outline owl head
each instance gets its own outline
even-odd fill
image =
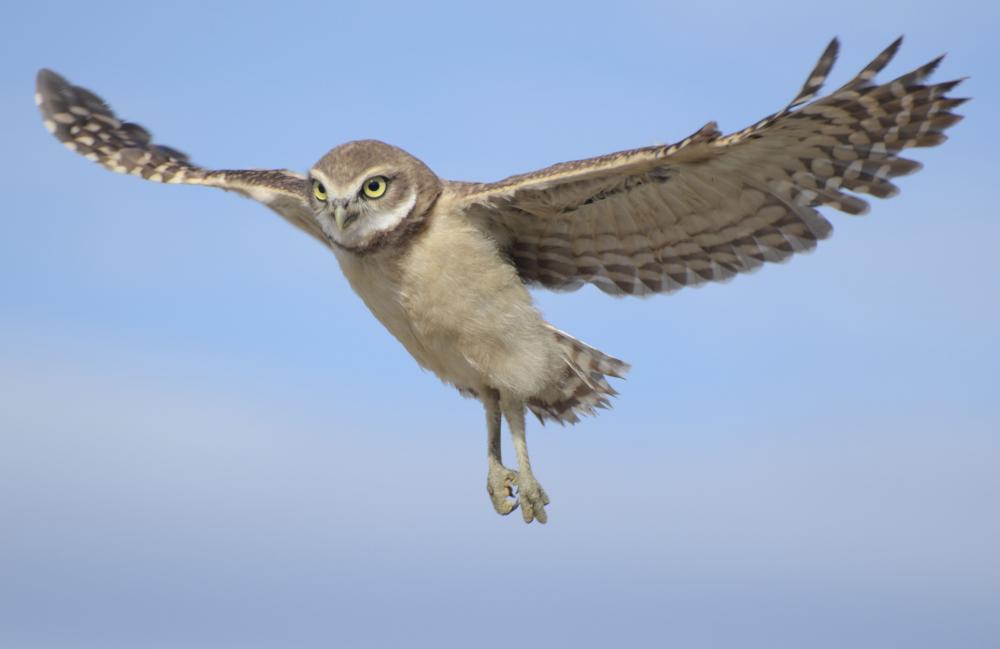
[[[374,140],[360,140],[346,143],[332,149],[310,169],[310,202],[317,221],[324,232],[339,247],[359,253],[375,251],[397,243],[420,227],[441,191],[443,183],[424,163],[399,148]]]

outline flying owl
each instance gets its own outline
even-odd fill
[[[418,363],[464,394],[481,400],[486,412],[488,460],[487,489],[496,512],[507,515],[519,506],[525,522],[546,522],[549,499],[530,466],[525,433],[526,410],[544,421],[571,423],[610,405],[610,377],[621,378],[630,367],[549,324],[533,305],[528,286],[571,291],[589,282],[608,294],[645,296],[730,278],[814,248],[833,228],[816,209],[824,205],[854,215],[868,210],[865,194],[886,199],[898,191],[889,179],[916,171],[920,164],[898,156],[905,148],[935,146],[947,139],[943,132],[962,118],[950,111],[966,100],[945,95],[961,81],[925,84],[941,57],[886,84],[874,81],[902,44],[899,38],[839,90],[814,100],[837,56],[838,40],[831,41],[798,94],[786,107],[743,130],[724,137],[712,121],[676,144],[640,148],[554,166],[487,184],[442,180],[421,161],[397,147],[374,140],[348,142],[330,150],[304,175],[285,170],[210,170],[193,164],[184,153],[152,142],[148,130],[118,118],[100,97],[46,69],[38,73],[36,99],[47,127],[66,147],[114,171],[164,183],[203,185],[233,191],[260,202],[332,250],[353,290]],[[501,419],[506,419],[518,460],[517,472],[501,464]]]

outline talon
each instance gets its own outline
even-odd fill
[[[550,501],[544,490],[534,477],[530,475],[521,475],[518,479],[518,502],[521,506],[523,518],[526,524],[535,520],[544,525],[547,521],[547,514],[544,508]]]
[[[514,487],[518,479],[518,473],[498,464],[490,464],[487,481],[487,490],[497,514],[508,515],[518,507],[518,502],[514,495]]]

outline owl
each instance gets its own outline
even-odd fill
[[[530,465],[525,428],[527,410],[543,422],[573,423],[608,406],[615,391],[608,379],[623,377],[630,366],[546,322],[531,301],[528,286],[568,291],[589,283],[614,296],[646,296],[731,278],[814,248],[833,228],[817,209],[827,207],[854,215],[868,211],[865,195],[886,198],[898,192],[890,179],[916,171],[919,163],[899,156],[903,148],[935,146],[947,139],[943,132],[962,118],[951,111],[966,100],[946,96],[960,81],[925,83],[940,58],[886,83],[874,79],[899,50],[899,38],[841,88],[816,99],[840,48],[834,38],[790,104],[741,131],[724,136],[712,121],[678,143],[634,149],[552,166],[488,184],[443,180],[412,154],[376,140],[351,141],[331,149],[305,175],[285,170],[210,170],[192,163],[184,153],[152,142],[148,130],[118,118],[100,97],[46,69],[38,72],[36,100],[46,126],[66,147],[114,171],[162,183],[203,185],[232,191],[262,203],[331,250],[348,282],[374,315],[422,366],[485,407],[487,434],[487,490],[496,512],[507,515],[519,507],[524,521],[546,523],[549,498]],[[503,466],[500,429],[506,419],[517,458],[517,471]]]

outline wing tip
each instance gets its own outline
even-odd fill
[[[64,86],[68,85],[66,79],[51,69],[47,68],[40,68],[36,75],[36,88],[41,89],[44,87],[51,85],[60,85]]]
[[[35,102],[37,107],[42,108],[50,98],[70,87],[66,79],[52,70],[47,68],[40,68],[36,74],[35,91]]]
[[[883,52],[889,59],[893,58],[903,44],[905,38],[905,34],[901,34],[888,46],[887,46]]]
[[[827,58],[829,55],[835,58],[839,55],[839,51],[841,46],[840,40],[838,36],[834,36],[830,41],[825,49],[821,58]]]

